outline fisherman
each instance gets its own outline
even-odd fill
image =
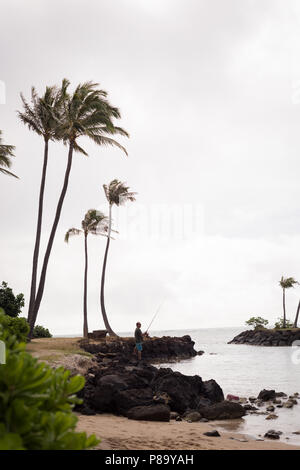
[[[139,322],[136,323],[135,335],[135,339],[136,345],[135,344],[134,354],[136,354],[137,352],[139,362],[141,360],[143,345],[142,347],[143,340],[143,336],[144,336],[141,330],[141,323]]]

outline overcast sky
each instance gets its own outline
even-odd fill
[[[37,323],[45,325],[55,334],[75,334],[82,331],[83,239],[79,237],[64,244],[64,234],[71,227],[79,227],[85,212],[92,207],[107,211],[102,185],[116,178],[127,182],[131,189],[138,192],[137,201],[114,212],[115,227],[121,234],[111,244],[107,273],[106,296],[107,311],[112,327],[117,331],[131,331],[138,319],[147,327],[159,304],[164,301],[153,327],[157,330],[241,325],[251,316],[261,315],[273,322],[282,312],[282,294],[278,282],[283,274],[300,280],[300,201],[299,192],[300,155],[300,6],[297,0],[79,0],[1,0],[0,15],[0,79],[6,86],[6,102],[0,105],[0,126],[5,142],[17,146],[12,171],[19,175],[20,181],[0,174],[1,213],[0,254],[0,280],[6,280],[16,293],[23,292],[28,301],[44,142],[17,121],[16,110],[21,108],[19,92],[29,98],[32,84],[42,93],[46,85],[59,84],[64,77],[70,79],[72,90],[79,82],[93,80],[108,92],[110,102],[121,109],[122,118],[118,123],[130,133],[130,139],[119,139],[129,152],[128,158],[118,149],[101,148],[85,140],[81,142],[90,156],[75,155],[69,186],[49,265],[46,288]],[[42,253],[48,237],[63,179],[68,149],[61,144],[51,144],[45,200]],[[90,266],[89,279],[89,330],[103,328],[99,300],[100,277],[105,240],[101,237],[91,237],[89,243]],[[300,293],[300,287],[289,290],[287,297],[288,317],[294,317]]]

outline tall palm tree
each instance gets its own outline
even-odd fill
[[[1,134],[2,136],[2,132],[0,129],[0,173],[18,178],[15,174],[12,173],[6,169],[11,167],[11,157],[14,157],[14,151],[15,147],[11,145],[4,145],[2,142]]]
[[[59,128],[59,136],[68,147],[68,156],[63,185],[59,199],[42,266],[39,284],[34,305],[34,313],[30,322],[30,331],[29,335],[31,336],[38,313],[44,290],[48,264],[65,197],[67,191],[72,164],[74,150],[87,156],[87,152],[78,144],[78,139],[84,135],[94,141],[98,145],[106,145],[115,146],[121,149],[127,154],[126,150],[120,143],[108,136],[117,134],[128,137],[128,133],[121,128],[114,125],[113,120],[121,117],[118,108],[112,107],[106,99],[107,94],[105,91],[95,88],[99,85],[91,82],[87,82],[82,84],[79,84],[72,95],[66,95],[64,101],[64,112],[63,119]]]
[[[40,185],[37,222],[35,241],[33,256],[30,295],[28,314],[28,322],[32,318],[36,293],[37,274],[41,235],[43,212],[44,193],[47,170],[48,158],[49,141],[59,140],[58,131],[62,116],[63,108],[63,104],[69,83],[65,78],[60,89],[55,86],[47,86],[45,92],[40,98],[33,86],[31,90],[31,103],[29,104],[21,92],[21,98],[23,106],[23,110],[18,112],[19,118],[29,129],[33,131],[44,140],[44,146],[43,165]]]
[[[109,323],[105,307],[104,296],[105,278],[107,259],[111,236],[112,228],[112,205],[120,206],[128,201],[135,201],[135,196],[137,193],[129,191],[129,187],[128,187],[123,183],[116,179],[111,181],[109,185],[103,185],[104,190],[106,198],[109,204],[109,222],[108,229],[107,240],[104,258],[103,262],[101,282],[100,297],[100,302],[103,319],[106,328],[108,332],[111,336],[117,336],[112,329]]]
[[[68,230],[65,236],[65,242],[68,243],[70,236],[78,235],[83,233],[84,237],[85,262],[84,277],[84,285],[83,308],[83,314],[84,319],[83,328],[83,335],[86,339],[88,336],[88,331],[87,308],[87,285],[88,263],[88,247],[87,242],[89,234],[107,236],[108,228],[108,218],[101,212],[94,209],[90,209],[86,214],[81,224],[82,229],[72,228]]]
[[[286,289],[288,289],[294,287],[294,285],[298,283],[293,277],[285,278],[284,279],[283,275],[279,283],[283,290],[283,328],[286,328],[286,312],[285,297],[285,293]]]

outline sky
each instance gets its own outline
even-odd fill
[[[32,85],[41,95],[47,85],[59,84],[65,76],[71,83],[71,91],[79,83],[91,80],[108,92],[109,101],[120,109],[122,118],[116,123],[129,131],[130,138],[118,138],[128,151],[128,158],[119,149],[99,147],[83,138],[80,142],[90,156],[75,155],[69,186],[49,263],[45,292],[37,321],[58,335],[81,333],[83,318],[83,282],[84,254],[82,237],[72,238],[67,246],[63,236],[70,227],[79,227],[86,211],[92,208],[108,212],[102,185],[116,178],[127,183],[137,193],[136,202],[113,210],[114,227],[119,233],[110,248],[105,291],[107,312],[114,331],[132,331],[139,320],[145,330],[160,305],[153,329],[161,330],[240,326],[251,316],[262,316],[272,323],[282,314],[282,293],[279,283],[281,276],[292,276],[300,281],[300,200],[299,196],[300,144],[300,7],[298,0],[92,0],[85,2],[74,0],[2,0],[0,22],[0,125],[5,143],[16,146],[12,170],[20,180],[0,175],[1,212],[0,239],[0,280],[6,280],[16,293],[23,292],[28,302],[44,141],[19,122],[16,111],[21,109],[20,91],[29,99]],[[61,188],[67,159],[67,149],[62,143],[51,143],[45,197],[41,253],[43,257]],[[90,236],[89,244],[88,318],[90,330],[103,328],[99,299],[101,271],[105,245],[105,238]],[[300,296],[300,286],[287,292],[287,317],[293,319]],[[27,315],[27,301],[22,315]]]

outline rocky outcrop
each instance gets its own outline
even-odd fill
[[[79,395],[83,400],[83,404],[76,408],[84,414],[100,413],[107,412],[130,417],[134,419],[147,419],[145,416],[161,416],[162,410],[165,421],[168,409],[168,419],[170,419],[170,411],[182,414],[187,411],[199,411],[202,416],[201,407],[208,407],[224,400],[224,396],[221,387],[213,380],[205,382],[198,376],[187,376],[167,368],[157,368],[146,363],[136,363],[132,361],[126,364],[115,359],[108,365],[99,364],[99,366],[91,368],[86,376],[86,385]],[[143,416],[138,418],[133,416]]]
[[[300,329],[286,330],[278,330],[262,329],[260,330],[247,330],[241,333],[231,340],[228,344],[244,344],[264,346],[292,346],[295,341],[300,341]]]
[[[150,362],[163,361],[171,361],[195,357],[198,353],[194,348],[194,343],[189,335],[186,335],[182,337],[161,337],[145,338],[143,345],[143,350],[142,355],[143,359]],[[81,348],[88,352],[96,355],[100,358],[111,358],[118,357],[119,359],[123,358],[127,362],[133,357],[133,353],[135,346],[135,342],[134,338],[120,338],[122,337],[113,338],[109,337],[98,341],[88,340],[82,340],[80,343]]]
[[[199,407],[199,411],[203,417],[209,420],[217,420],[234,419],[238,419],[244,416],[246,412],[243,407],[238,403],[227,401],[223,401],[208,407]]]
[[[127,414],[127,418],[137,420],[156,421],[161,421],[166,422],[170,421],[170,408],[166,405],[160,404],[156,404],[158,405],[139,406],[131,408]]]

